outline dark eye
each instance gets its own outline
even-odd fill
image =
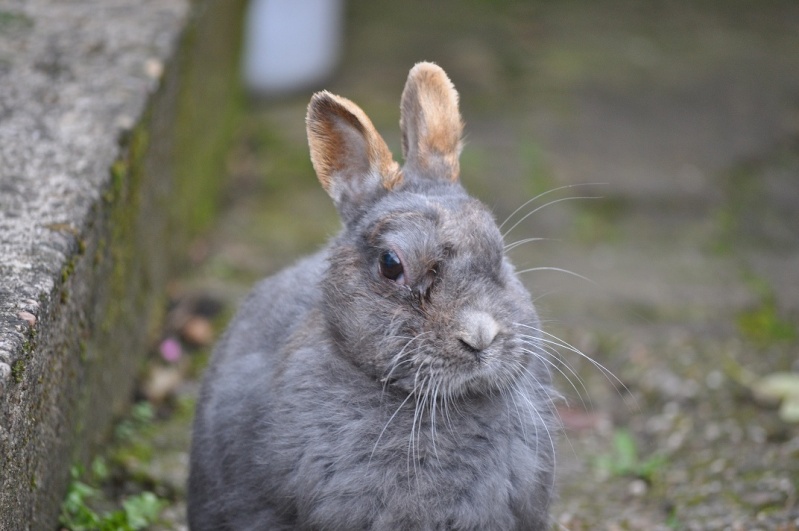
[[[396,282],[400,282],[403,276],[404,270],[403,266],[399,258],[395,252],[390,250],[386,250],[380,256],[379,261],[380,273],[386,278]]]

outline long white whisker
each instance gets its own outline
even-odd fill
[[[521,343],[540,350],[534,351],[523,349],[523,350],[535,356],[542,361],[544,361],[557,370],[571,383],[570,377],[561,371],[557,365],[541,356],[541,354],[547,354],[564,366],[580,382],[583,389],[587,393],[584,383],[572,366],[562,357],[557,349],[551,346],[551,342],[546,342],[549,344],[542,344],[543,340],[535,336],[520,335]]]
[[[376,441],[372,451],[370,455],[369,462],[370,463],[373,456],[382,437],[389,425],[399,412],[405,404],[413,395],[411,391],[407,396],[401,403],[394,412],[388,420],[381,431]]]
[[[426,394],[426,389],[427,378],[423,377],[421,383],[419,378],[422,369],[428,364],[427,360],[419,365],[415,374],[413,389],[416,396],[414,413],[410,435],[409,442],[408,460],[413,462],[414,476],[418,484],[417,465],[417,456],[420,455],[421,432],[424,410],[424,401]],[[408,473],[410,476],[410,463],[408,463]],[[416,428],[418,422],[419,427],[418,432]]]
[[[545,266],[538,267],[530,268],[517,272],[517,276],[526,273],[538,271],[556,271],[572,275],[588,282],[596,286],[596,282],[584,276],[569,270],[561,268]]]
[[[399,361],[404,357],[410,356],[421,348],[421,344],[408,352],[407,348],[411,345],[410,344],[428,334],[434,333],[431,331],[418,334],[408,340],[398,353],[393,357],[389,363],[391,369],[387,375],[382,379],[383,383],[383,393],[385,393],[386,387],[396,369],[402,365],[409,362],[412,363],[412,360]],[[404,338],[407,336],[394,336]]]
[[[582,394],[569,376],[559,367],[553,362],[547,359],[537,352],[526,349],[522,349],[522,350],[535,356],[541,361],[545,363],[554,369],[562,375],[572,387],[579,398],[584,408],[588,408]],[[567,366],[568,369],[581,385],[582,388],[590,402],[590,395],[583,381],[573,369]]]
[[[515,228],[525,220],[537,212],[551,205],[566,201],[588,199],[598,199],[601,197],[593,196],[573,196],[556,199],[537,207],[523,216],[507,230],[501,234],[503,239]]]
[[[527,206],[540,198],[555,192],[566,189],[583,186],[591,186],[605,184],[603,183],[582,183],[578,184],[574,184],[566,185],[554,188],[539,194],[528,200],[511,213],[498,227],[501,231],[505,224],[509,222],[511,218]]]
[[[538,340],[570,351],[582,357],[597,368],[615,388],[616,382],[629,394],[629,390],[625,384],[611,371],[606,367],[581,351],[572,345],[554,335],[535,327],[521,323],[514,324],[530,329],[553,339],[538,338]],[[623,397],[623,395],[617,389],[617,393]]]
[[[515,409],[517,417],[518,417],[520,425],[522,432],[523,440],[527,443],[527,437],[526,433],[525,424],[522,420],[521,415],[519,408],[518,402],[516,401],[515,394],[513,390],[509,390],[509,395]]]
[[[431,408],[430,429],[433,452],[436,458],[436,460],[440,462],[437,451],[436,444],[436,430],[435,426],[436,418],[436,407],[439,385],[436,381],[432,387]]]
[[[547,421],[542,417],[541,413],[524,393],[520,393],[521,398],[527,403],[531,411],[539,419],[540,423],[547,435],[552,452],[551,453],[553,461],[553,467],[556,468],[557,462],[557,458],[554,440],[548,426]],[[538,453],[538,446],[539,442],[538,431],[538,423],[533,423],[536,427],[536,453]],[[550,487],[554,487],[554,473]],[[537,379],[528,371],[528,374],[535,380]]]
[[[504,246],[505,252],[508,252],[515,248],[524,244],[539,241],[557,241],[551,238],[535,237],[530,237],[532,238],[527,238],[513,242]]]

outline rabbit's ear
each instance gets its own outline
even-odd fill
[[[343,217],[347,218],[349,212],[359,209],[364,201],[381,191],[390,190],[402,182],[402,174],[386,144],[364,112],[355,104],[348,99],[323,91],[314,94],[308,107],[306,125],[312,164],[323,187],[332,198]]]
[[[400,125],[402,132],[402,147],[406,165],[421,174],[435,178],[456,181],[459,175],[459,157],[462,145],[461,138],[463,126],[458,107],[458,93],[444,71],[438,66],[432,63],[423,62],[415,65],[410,72],[402,95]]]

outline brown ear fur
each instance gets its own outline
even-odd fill
[[[366,181],[377,176],[385,189],[391,190],[402,181],[402,175],[387,146],[367,116],[356,104],[345,98],[323,91],[313,95],[307,111],[306,126],[312,164],[323,187],[337,203],[340,198],[337,190],[358,188],[360,183],[355,181]]]
[[[454,181],[459,178],[459,156],[462,145],[461,140],[463,125],[458,108],[458,93],[444,71],[438,66],[432,63],[423,62],[415,65],[410,72],[402,95],[400,126],[402,130],[402,141],[403,155],[407,164],[423,172]]]

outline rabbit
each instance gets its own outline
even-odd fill
[[[463,127],[455,88],[443,70],[433,63],[418,63],[411,69],[401,98],[402,168],[365,113],[351,101],[324,91],[312,95],[306,121],[312,164],[321,184],[334,202],[344,227],[321,251],[260,282],[246,299],[217,346],[205,375],[194,423],[188,487],[188,518],[192,530],[481,530],[548,529],[550,505],[553,498],[556,430],[553,386],[543,355],[537,314],[530,297],[504,255],[502,238],[493,216],[485,206],[465,192],[458,179]]]

